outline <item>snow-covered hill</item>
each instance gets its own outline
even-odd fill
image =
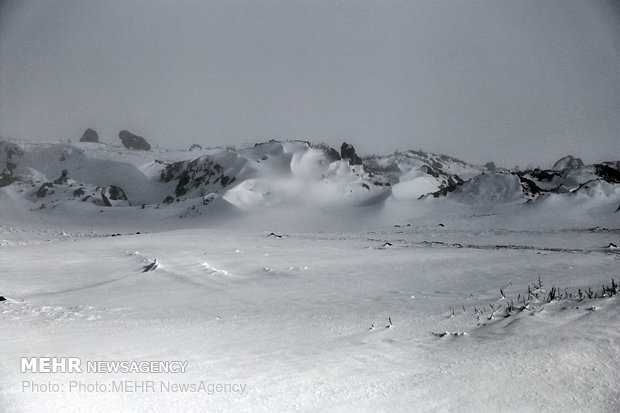
[[[381,156],[368,156],[359,163],[351,161],[344,152],[299,141],[285,142],[271,141],[240,150],[171,151],[139,151],[95,143],[61,144],[40,144],[4,141],[0,143],[1,187],[13,186],[22,196],[32,201],[33,207],[44,208],[78,202],[93,203],[96,207],[113,205],[105,201],[103,194],[111,188],[119,188],[127,202],[114,205],[141,207],[151,206],[164,207],[175,202],[196,209],[214,201],[240,208],[300,203],[306,205],[370,205],[390,198],[398,201],[415,200],[427,195],[438,197],[448,196],[467,204],[502,203],[532,200],[547,194],[578,194],[590,197],[617,197],[620,193],[620,175],[617,162],[585,166],[575,162],[566,164],[563,170],[491,171],[448,156],[411,151]],[[352,156],[357,157],[351,145]]]

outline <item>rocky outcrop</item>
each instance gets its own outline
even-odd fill
[[[61,175],[60,177],[55,180],[54,179],[54,184],[67,184],[68,182],[68,172],[65,168],[65,170],[62,170]]]
[[[201,145],[197,144],[192,144],[189,149],[189,151],[199,151],[203,149]]]
[[[72,195],[74,198],[78,198],[84,195],[85,193],[85,192],[84,188],[77,188],[77,189],[73,191]]]
[[[116,206],[132,206],[128,199],[125,193],[121,188],[114,185],[111,185],[106,187],[101,190],[101,197],[104,205],[109,207]]]
[[[345,142],[343,142],[341,146],[341,151],[340,156],[343,160],[348,159],[350,165],[362,165],[362,159],[357,155],[353,146]]]
[[[326,154],[329,160],[330,159],[332,161],[337,161],[341,160],[341,156],[340,155],[336,149],[330,147],[327,151]]]
[[[567,155],[559,160],[553,165],[552,170],[561,170],[569,168],[575,168],[580,167],[584,165],[583,161],[579,158],[576,158],[571,155]]]
[[[94,130],[89,128],[85,130],[85,131],[80,139],[80,142],[92,142],[97,143],[99,142],[99,138],[98,133]]]
[[[129,149],[143,150],[148,151],[151,149],[151,145],[142,137],[134,134],[126,130],[124,130],[119,133],[119,138],[124,146]]]
[[[37,198],[43,198],[50,194],[54,193],[53,189],[54,187],[53,183],[49,182],[46,182],[37,190],[35,194],[36,194]]]
[[[620,183],[620,171],[605,164],[595,164],[594,166],[596,175],[605,181],[609,183]]]
[[[232,176],[225,175],[223,167],[208,156],[204,156],[189,162],[185,161],[177,162],[170,164],[161,172],[160,177],[161,181],[168,182],[178,179],[178,183],[175,189],[175,195],[178,197],[186,194],[193,189],[218,184],[223,188],[234,182],[236,178]]]
[[[7,186],[18,180],[18,179],[13,176],[12,170],[8,169],[4,169],[0,174],[0,188]]]
[[[425,165],[423,165],[420,169],[426,174],[427,174],[436,178],[439,178],[440,176],[438,172],[434,170],[429,166]]]

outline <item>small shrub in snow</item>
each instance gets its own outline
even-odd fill
[[[487,310],[483,307],[474,307],[474,315],[479,321],[484,315],[489,321],[497,314],[502,314],[504,318],[523,311],[541,311],[545,305],[554,302],[591,300],[615,297],[620,291],[620,287],[612,277],[610,285],[602,285],[602,289],[600,293],[592,290],[590,287],[586,290],[579,288],[575,291],[569,291],[566,287],[563,291],[554,285],[549,292],[545,292],[542,288],[543,284],[539,276],[537,283],[528,286],[527,294],[518,293],[516,305],[513,299],[508,299],[504,293],[503,289],[500,289],[501,298],[498,300],[505,301],[506,304],[503,312],[501,313],[502,305],[496,306],[496,303],[489,304],[490,315],[486,316]],[[451,306],[449,318],[455,317],[455,312]]]

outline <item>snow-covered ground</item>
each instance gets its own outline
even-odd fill
[[[611,183],[599,191],[553,194],[527,202],[514,175],[483,175],[464,184],[448,197],[416,199],[424,185],[406,184],[422,177],[432,193],[460,166],[455,162],[434,177],[413,157],[372,162],[390,170],[379,178],[343,161],[327,160],[317,151],[295,143],[270,145],[233,153],[145,153],[80,144],[76,146],[25,147],[17,168],[22,180],[0,188],[0,294],[8,299],[0,303],[0,411],[19,412],[390,411],[543,411],[612,412],[620,410],[620,303],[618,297],[602,297],[602,286],[620,281],[620,253],[609,244],[620,245],[619,185]],[[21,357],[77,357],[86,361],[187,361],[185,373],[21,373]],[[160,182],[160,173],[172,162],[194,159],[201,155],[209,156],[191,166],[194,174],[212,171],[214,162],[223,164],[222,176],[234,176],[238,179],[227,187],[203,180],[169,205],[159,204],[179,181]],[[121,185],[134,206],[107,207],[66,196],[81,185],[96,196],[95,186]],[[41,199],[33,194],[43,182],[60,177],[60,167],[45,159],[62,159],[75,183],[57,184],[55,193]],[[201,385],[196,393],[170,385]],[[463,179],[471,178],[476,167],[465,165]],[[119,382],[143,385],[119,391]],[[555,286],[562,298],[547,300]],[[586,297],[590,288],[598,298]]]

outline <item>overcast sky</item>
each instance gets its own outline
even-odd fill
[[[316,0],[311,1],[57,0],[0,0],[0,133],[1,137],[39,141],[78,140],[86,127],[96,128],[102,141],[117,143],[119,130],[127,129],[162,147],[186,148],[193,142],[208,146],[249,143],[269,139],[309,139],[338,146],[344,139],[354,144],[360,153],[389,153],[395,150],[418,149],[449,154],[477,164],[492,160],[504,166],[548,165],[569,152],[590,162],[620,158],[620,9],[614,1],[564,0],[475,1],[471,0],[350,1]]]

